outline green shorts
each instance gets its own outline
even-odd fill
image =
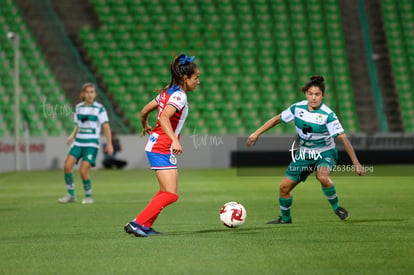
[[[98,152],[98,148],[94,147],[82,147],[74,145],[70,149],[68,153],[68,155],[70,155],[74,157],[77,161],[77,163],[81,157],[83,161],[89,162],[92,166],[93,167],[95,167],[96,163],[96,159]]]
[[[305,181],[310,174],[315,171],[320,167],[328,167],[332,172],[332,170],[336,164],[338,158],[338,154],[337,149],[331,149],[316,155],[312,158],[305,157],[299,155],[299,152],[296,152],[295,156],[295,160],[290,163],[285,173],[286,177],[296,182]]]

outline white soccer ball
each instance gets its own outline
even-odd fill
[[[220,211],[220,219],[221,221],[226,227],[233,228],[239,227],[244,224],[246,220],[247,214],[246,210],[243,205],[238,202],[229,202],[224,204]]]

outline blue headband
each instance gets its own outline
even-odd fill
[[[179,61],[181,65],[183,65],[187,63],[191,63],[194,60],[195,56],[193,56],[189,57],[184,54],[181,54],[179,57]]]

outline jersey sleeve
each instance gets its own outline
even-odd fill
[[[330,135],[330,136],[334,137],[345,132],[342,126],[335,113],[333,112],[328,115],[327,122],[326,126]]]
[[[160,94],[158,94],[154,99],[156,102],[158,104],[160,100]]]
[[[186,106],[187,102],[187,97],[185,93],[178,91],[176,92],[174,92],[170,97],[167,103],[168,105],[172,105],[174,107],[179,111],[180,111]]]
[[[103,123],[108,122],[108,116],[106,111],[105,108],[101,107],[99,110],[98,118],[100,123],[103,124]]]
[[[285,123],[288,123],[295,119],[294,118],[295,105],[291,105],[290,107],[283,111],[282,110],[281,117],[281,121]]]

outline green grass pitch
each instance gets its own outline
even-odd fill
[[[83,192],[77,171],[75,175],[78,203],[63,205],[57,204],[57,198],[65,194],[62,171],[44,171],[0,174],[0,274],[242,274],[412,274],[414,267],[414,176],[332,176],[337,188],[341,204],[351,212],[351,220],[342,223],[333,213],[314,176],[294,189],[294,201],[292,211],[293,225],[265,225],[266,221],[277,218],[278,214],[277,194],[279,182],[285,168],[275,168],[279,176],[237,176],[237,169],[180,169],[180,198],[176,203],[164,209],[153,227],[165,234],[143,238],[137,238],[123,233],[123,226],[139,212],[157,190],[156,178],[150,170],[107,171],[101,170],[91,171],[95,205],[82,205]],[[247,208],[247,222],[239,229],[228,229],[219,222],[219,209],[227,201],[239,201]],[[394,167],[381,167],[392,171]],[[413,165],[402,169],[414,169]]]

